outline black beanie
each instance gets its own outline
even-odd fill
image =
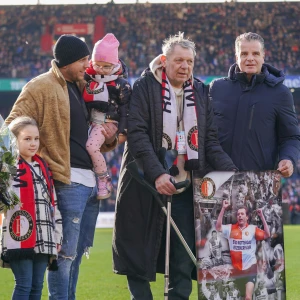
[[[88,48],[87,44],[77,37],[76,37],[72,35],[61,35],[54,46],[53,51],[53,55],[55,59],[57,66],[60,68],[73,63],[91,54]]]

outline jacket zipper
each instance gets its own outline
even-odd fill
[[[249,129],[250,131],[252,127],[253,113],[254,115],[255,104],[252,106],[250,117],[249,124]]]

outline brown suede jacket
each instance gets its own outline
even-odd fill
[[[9,125],[16,117],[25,115],[31,117],[37,121],[40,133],[40,142],[39,155],[47,161],[53,174],[53,178],[67,184],[70,184],[70,172],[71,168],[70,163],[70,111],[69,96],[66,82],[62,74],[56,64],[54,60],[51,61],[52,67],[49,71],[34,78],[24,86],[8,117],[5,121]],[[117,144],[117,139],[110,145],[103,145],[100,150],[105,153],[115,148]],[[78,85],[83,88],[84,84],[83,82]]]

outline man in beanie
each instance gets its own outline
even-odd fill
[[[23,89],[5,123],[9,123],[17,117],[23,115],[29,116],[37,121],[40,132],[40,144],[39,153],[48,163],[52,171],[58,200],[58,206],[61,211],[64,237],[62,246],[58,259],[58,271],[49,271],[48,276],[49,299],[75,299],[75,294],[81,257],[93,243],[94,233],[100,203],[96,198],[96,183],[95,176],[92,170],[92,162],[85,146],[88,138],[88,115],[81,93],[84,86],[84,77],[85,69],[89,66],[88,61],[90,53],[86,43],[73,35],[62,35],[57,41],[53,50],[54,59],[51,63],[52,67],[49,71],[31,80]],[[108,151],[114,148],[117,143],[115,135],[118,128],[112,123],[103,125],[103,133],[105,137],[105,142],[102,146],[101,151]]]

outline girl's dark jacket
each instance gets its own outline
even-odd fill
[[[148,68],[135,83],[130,104],[128,124],[128,141],[125,146],[118,187],[116,209],[116,217],[113,238],[113,268],[115,273],[137,276],[151,281],[155,280],[156,271],[163,271],[163,265],[157,265],[164,219],[162,210],[150,193],[131,176],[126,168],[127,164],[136,157],[141,161],[147,180],[153,184],[156,178],[166,172],[156,154],[162,146],[162,92],[161,85],[156,79]],[[203,83],[194,78],[194,90],[198,120],[199,170],[205,173],[206,162],[217,170],[232,170],[236,168],[226,153],[222,150],[217,137],[217,129],[213,121],[213,110],[207,94],[207,89]]]
[[[259,171],[277,169],[278,162],[285,159],[292,161],[295,166],[299,157],[300,149],[300,133],[292,95],[288,88],[283,84],[284,78],[283,72],[267,64],[263,64],[261,74],[255,74],[249,83],[245,73],[241,73],[235,63],[229,70],[228,77],[215,80],[210,87],[210,96],[212,100],[215,116],[216,124],[218,125],[219,139],[224,150],[232,159],[239,170],[244,171],[248,170]]]

